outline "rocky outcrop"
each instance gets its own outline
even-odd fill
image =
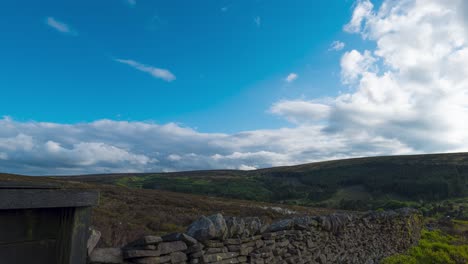
[[[347,263],[374,264],[379,262],[384,257],[405,251],[419,240],[422,223],[422,217],[418,211],[410,209],[401,209],[396,211],[374,212],[363,214],[342,213],[326,216],[306,216],[298,218],[281,220],[270,225],[266,225],[257,218],[224,217],[220,214],[207,217],[202,217],[190,225],[186,234],[182,233],[169,234],[162,237],[152,236],[147,236],[129,244],[121,249],[95,249],[90,256],[90,263],[128,263],[145,264],[168,263],[259,263]],[[106,251],[111,255],[107,258],[103,255]]]

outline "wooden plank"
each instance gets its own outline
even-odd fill
[[[88,229],[91,222],[91,208],[81,207],[83,208],[76,208],[75,213],[74,211],[73,225],[71,233],[70,248],[70,255],[69,264],[79,264],[86,263],[87,251],[87,247],[86,247],[89,234]]]
[[[43,182],[45,183],[40,182],[36,182],[16,181],[0,181],[0,189],[57,189],[61,187],[58,184],[49,182]]]
[[[47,208],[70,207],[84,207],[96,205],[98,201],[99,194],[95,191],[69,190],[52,190],[42,189],[38,190],[28,189],[0,189],[0,210],[5,209],[14,209],[37,208]]]

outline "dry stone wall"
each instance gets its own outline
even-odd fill
[[[90,263],[94,264],[109,263],[146,264],[169,263],[256,263],[260,264],[287,263],[345,263],[374,264],[379,262],[384,257],[405,251],[419,240],[422,227],[422,216],[418,211],[410,209],[401,209],[396,211],[374,212],[363,214],[343,213],[326,216],[307,216],[291,219],[287,219],[268,225],[264,224],[257,218],[246,218],[224,217],[220,214],[207,217],[202,217],[190,225],[186,233],[176,233],[163,236],[146,236],[121,248],[100,248],[93,250],[90,256]]]

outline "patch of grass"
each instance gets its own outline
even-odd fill
[[[121,186],[135,188],[142,188],[145,181],[146,177],[142,176],[132,176],[130,177],[126,177],[118,178],[115,182],[116,185]]]
[[[383,260],[381,264],[464,264],[468,263],[468,245],[464,244],[461,244],[459,239],[449,235],[443,234],[440,230],[432,231],[423,230],[421,239],[418,245],[409,249],[406,254],[401,254],[389,257]]]

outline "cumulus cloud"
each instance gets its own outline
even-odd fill
[[[143,64],[133,60],[125,59],[115,59],[115,61],[132,67],[138,70],[149,74],[155,78],[161,79],[168,82],[174,81],[176,78],[174,74],[168,70],[166,69],[159,68],[152,66]]]
[[[360,34],[364,40],[375,43],[376,49],[362,51],[352,50],[345,53],[341,60],[341,70],[342,80],[349,90],[328,101],[329,113],[322,131],[325,135],[350,135],[359,131],[363,132],[370,142],[375,139],[388,140],[398,144],[403,152],[443,152],[468,150],[468,124],[463,121],[468,119],[468,55],[466,24],[466,3],[462,0],[437,0],[419,1],[415,0],[395,1],[386,0],[376,11],[371,1],[358,1],[351,20],[345,27],[345,31]],[[291,120],[302,119],[311,111],[306,105],[311,102],[281,102],[286,106],[277,111]],[[317,119],[313,114],[310,120]]]
[[[339,51],[345,48],[345,46],[346,46],[344,42],[339,41],[336,41],[332,42],[330,46],[329,51]]]
[[[28,122],[20,122],[7,118],[0,119],[0,167],[3,171],[30,174],[66,174],[100,172],[145,171],[165,171],[203,169],[248,169],[297,164],[315,161],[360,156],[438,152],[468,151],[468,88],[468,61],[466,0],[415,0],[393,1],[387,0],[377,9],[368,1],[357,1],[351,22],[344,28],[375,44],[375,48],[366,50],[350,50],[343,54],[341,61],[341,78],[346,90],[335,97],[304,100],[282,100],[272,105],[270,112],[293,122],[292,127],[239,132],[231,134],[219,133],[204,133],[172,123],[162,125],[148,122],[130,122],[101,120],[89,123],[67,124]],[[150,73],[152,68],[127,59],[120,62]]]
[[[370,0],[358,0],[356,2],[351,21],[346,25],[344,26],[344,30],[351,33],[356,33],[360,31],[364,20],[369,17],[371,16],[372,12],[374,6]],[[386,0],[386,4],[388,4],[389,0]]]
[[[293,82],[298,78],[298,74],[296,73],[290,73],[284,80],[289,83]]]
[[[376,68],[375,62],[376,60],[367,49],[364,53],[360,53],[360,52],[356,50],[351,51],[346,53],[342,56],[340,66],[341,64],[341,71],[342,79],[345,84],[349,84],[355,81],[363,75],[371,70]]]
[[[286,165],[359,155],[375,155],[385,153],[398,153],[407,150],[397,140],[375,137],[369,142],[369,136],[364,132],[356,132],[350,135],[339,134],[329,135],[323,133],[324,126],[312,124],[298,126],[294,128],[286,128],[267,130],[246,131],[233,134],[211,133],[203,133],[171,123],[163,125],[146,122],[132,122],[101,120],[89,123],[67,124],[36,122],[19,122],[8,118],[0,119],[0,171],[36,175],[126,172],[144,172],[204,169],[238,169],[247,170],[265,167]]]
[[[63,22],[59,21],[56,19],[52,17],[47,17],[45,21],[46,24],[52,28],[62,33],[72,35],[77,35],[77,32],[71,29],[70,26]]]

